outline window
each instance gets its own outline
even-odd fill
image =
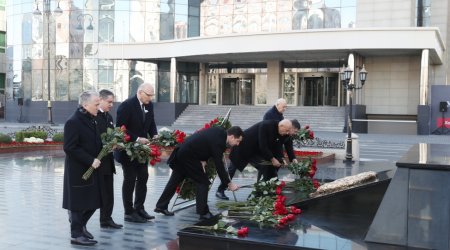
[[[5,53],[6,43],[6,34],[5,32],[1,32],[0,30],[0,53]]]

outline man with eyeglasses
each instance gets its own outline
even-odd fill
[[[142,144],[149,144],[149,139],[157,135],[157,128],[155,122],[152,100],[155,94],[153,86],[149,83],[143,83],[138,88],[136,95],[129,98],[120,104],[117,110],[117,118],[116,127],[126,126],[128,135],[130,135],[132,141],[136,141]],[[122,165],[124,177],[122,189],[122,195],[125,212],[125,221],[137,223],[144,223],[148,220],[154,219],[155,217],[147,213],[144,208],[144,203],[146,198],[147,188],[147,181],[149,176],[147,167],[148,163],[142,164],[135,160],[131,161],[125,151],[114,152],[115,159]],[[133,200],[133,192],[134,194],[134,203]]]

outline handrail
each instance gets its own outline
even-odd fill
[[[386,120],[370,119],[352,119],[352,121],[359,121],[376,122],[392,122],[397,123],[398,121],[398,123],[402,122],[407,123],[417,123],[417,121],[413,120]]]

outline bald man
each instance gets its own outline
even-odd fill
[[[138,88],[137,93],[120,104],[117,110],[117,127],[125,126],[128,134],[131,138],[131,141],[135,141],[144,144],[148,144],[149,140],[147,136],[151,138],[158,134],[155,122],[152,101],[155,95],[154,88],[150,83],[143,83]],[[140,223],[144,223],[151,219],[154,219],[154,216],[150,215],[145,211],[144,206],[147,192],[148,168],[147,170],[148,162],[143,164],[134,159],[132,162],[124,150],[114,153],[116,159],[122,166],[124,177],[122,189],[122,196],[125,213],[124,219],[129,222]],[[134,194],[134,203],[133,200],[133,192]]]
[[[237,146],[232,149],[230,155],[230,166],[227,168],[231,179],[238,168],[241,172],[249,164],[251,164],[261,172],[264,181],[270,180],[271,174],[266,170],[269,168],[278,168],[282,166],[283,153],[281,140],[283,140],[283,137],[289,135],[292,129],[292,122],[286,118],[280,121],[272,120],[260,121],[244,131],[244,140]],[[218,188],[216,195],[217,198],[227,200],[228,198],[224,193],[227,185],[221,184]],[[260,164],[263,162],[268,162],[272,165],[267,166],[264,164]]]

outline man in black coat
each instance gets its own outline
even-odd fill
[[[103,228],[109,228],[118,229],[122,228],[122,225],[115,223],[112,217],[114,202],[114,183],[113,174],[116,173],[113,155],[112,152],[101,159],[101,164],[98,170],[99,171],[101,191],[102,201],[102,206],[100,209],[100,226]],[[99,92],[100,96],[100,101],[98,114],[96,118],[98,130],[102,134],[107,132],[107,128],[114,129],[113,117],[108,113],[113,106],[114,98],[114,94],[108,90],[104,89]]]
[[[138,88],[136,95],[129,98],[120,104],[117,110],[117,118],[116,127],[125,126],[128,134],[131,138],[131,141],[136,141],[143,144],[149,144],[149,138],[153,138],[157,134],[157,130],[154,118],[154,114],[152,100],[155,94],[153,86],[149,83],[143,83]],[[144,210],[144,204],[147,192],[148,168],[148,163],[142,164],[135,160],[131,161],[129,157],[124,150],[123,151],[115,152],[114,155],[117,161],[122,164],[124,179],[122,189],[122,195],[125,212],[125,221],[140,223],[144,223],[155,217],[150,215]],[[133,191],[135,196],[133,204]]]
[[[264,168],[263,161],[269,163],[274,167],[278,168],[282,165],[281,160],[283,156],[280,141],[284,135],[289,135],[292,125],[291,120],[285,119],[281,121],[272,120],[260,121],[244,131],[244,136],[245,140],[238,146],[232,149],[230,155],[230,159],[231,163],[227,171],[232,179],[237,169],[241,171],[250,163],[259,170]],[[229,199],[224,193],[226,186],[222,182],[216,193],[216,197],[222,199]],[[263,179],[266,180],[268,178],[265,172],[263,172]]]
[[[287,103],[285,99],[281,98],[277,100],[274,106],[272,106],[265,114],[264,113],[263,120],[275,120],[280,121],[284,119],[284,115],[283,115],[287,108]]]
[[[169,180],[163,192],[156,205],[155,212],[162,213],[168,216],[175,215],[167,210],[171,199],[175,193],[177,186],[187,177],[191,178],[196,184],[196,212],[200,215],[200,219],[208,219],[213,216],[210,212],[207,203],[209,187],[211,183],[205,171],[205,167],[208,159],[212,158],[214,162],[216,170],[223,185],[233,191],[239,188],[236,184],[232,183],[224,167],[223,160],[223,155],[227,146],[232,147],[240,144],[243,138],[243,132],[241,128],[234,126],[226,131],[220,127],[214,127],[197,132],[187,138],[185,142],[181,144],[177,147],[169,158],[168,162],[173,171]]]
[[[86,229],[86,225],[88,221],[97,208],[101,207],[101,193],[99,183],[99,177],[96,170],[87,181],[82,179],[83,174],[92,166],[97,169],[101,162],[96,158],[102,148],[102,144],[99,132],[94,117],[97,115],[99,103],[98,93],[90,91],[86,91],[81,94],[79,98],[79,107],[71,117],[66,122],[64,128],[64,150],[66,155],[65,160],[63,198],[63,208],[70,210],[71,234],[71,243],[81,245],[93,245],[97,243]]]

